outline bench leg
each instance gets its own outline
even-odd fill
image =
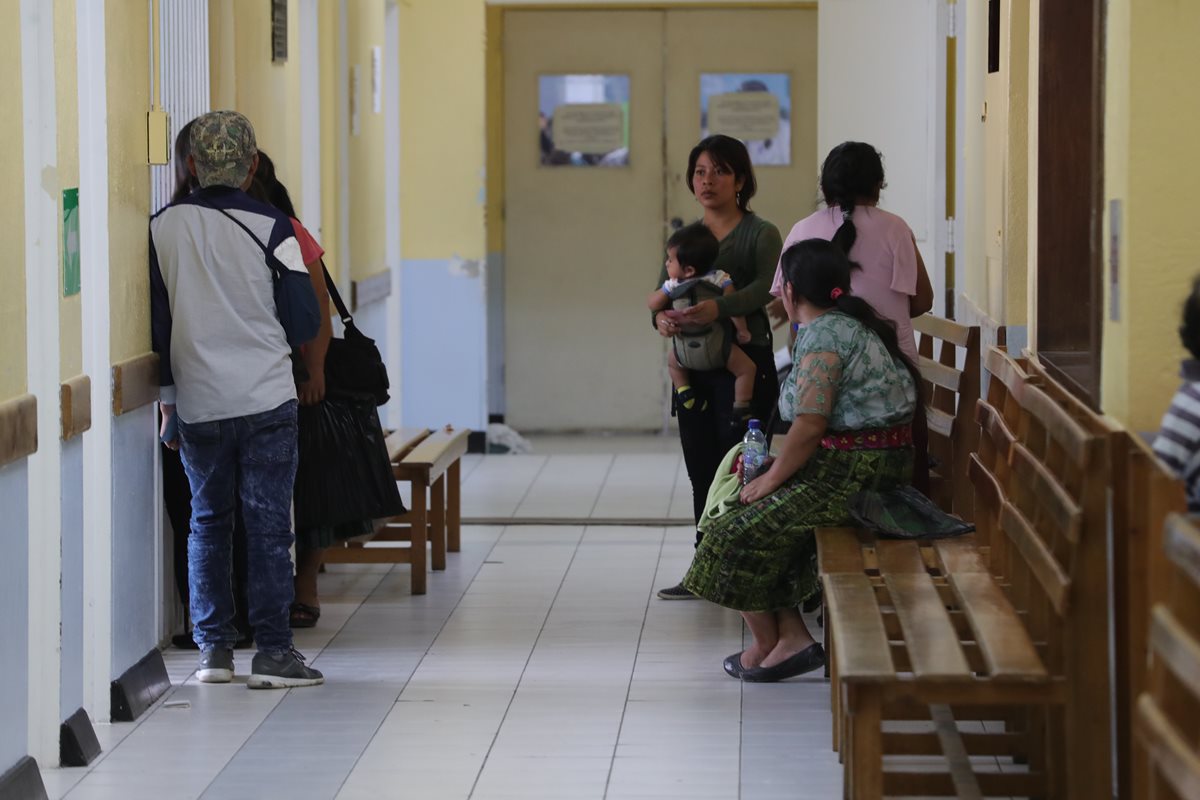
[[[410,552],[411,560],[411,594],[422,595],[427,592],[427,577],[426,556],[428,529],[427,498],[427,480],[422,478],[412,480],[412,519]]]
[[[437,477],[431,488],[429,536],[432,554],[432,569],[441,571],[446,569],[446,530],[445,475]]]
[[[880,800],[883,795],[882,712],[881,694],[877,686],[849,686],[850,732],[849,756],[846,760],[846,773],[852,776],[853,783],[851,797],[855,800]]]
[[[461,552],[461,529],[460,460],[456,460],[449,467],[446,475],[447,487],[446,520],[447,534],[447,548],[449,552]]]

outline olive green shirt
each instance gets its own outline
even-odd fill
[[[753,213],[748,213],[720,243],[719,254],[712,268],[730,273],[735,289],[733,293],[716,299],[720,318],[745,316],[753,345],[771,346],[770,325],[764,308],[772,299],[770,289],[782,250],[782,238],[776,226]],[[661,286],[668,277],[664,264],[657,285]]]

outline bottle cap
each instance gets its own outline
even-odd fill
[[[761,429],[761,425],[759,419],[750,419],[748,423],[748,428],[757,430]]]

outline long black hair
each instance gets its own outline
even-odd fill
[[[289,217],[295,219],[297,215],[286,186],[279,181],[276,172],[274,163],[264,151],[258,149],[258,165],[248,193],[252,196],[275,207]]]
[[[686,177],[687,188],[694,194],[693,179],[698,159],[701,154],[707,153],[716,166],[727,168],[734,174],[735,183],[741,180],[743,184],[737,195],[737,205],[743,213],[752,213],[748,202],[756,194],[757,185],[750,156],[746,146],[738,139],[722,134],[714,134],[700,141],[690,152]]]
[[[880,191],[885,184],[882,155],[868,143],[848,141],[832,148],[821,168],[820,185],[826,206],[840,208],[843,216],[843,222],[832,239],[847,256],[857,237],[857,230],[852,219],[854,209],[859,200],[878,202]]]
[[[174,151],[173,155],[176,183],[171,200],[173,204],[188,196],[199,187],[198,180],[190,171],[187,161],[190,154],[190,133],[195,120],[191,120],[184,124],[178,132],[174,145]]]
[[[783,252],[781,260],[784,279],[795,298],[801,297],[818,309],[835,309],[852,317],[876,334],[892,357],[902,363],[912,377],[920,408],[922,380],[918,368],[900,348],[898,337],[894,323],[881,317],[867,301],[851,293],[850,284],[851,263],[844,252],[835,243],[821,239],[807,239],[793,245]]]

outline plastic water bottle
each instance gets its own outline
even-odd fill
[[[766,439],[758,419],[750,419],[748,425],[748,429],[743,440],[742,463],[742,481],[743,485],[752,481],[760,474],[767,455],[767,448]]]

